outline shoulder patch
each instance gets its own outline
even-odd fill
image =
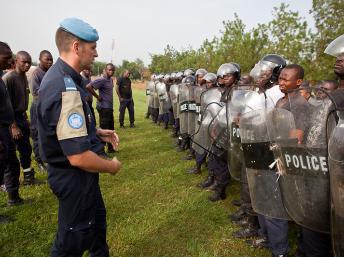
[[[78,129],[82,127],[84,122],[82,115],[78,113],[74,112],[75,113],[70,114],[68,118],[68,123],[70,127],[74,129]]]

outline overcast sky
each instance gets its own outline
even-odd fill
[[[169,44],[178,50],[191,46],[197,48],[201,45],[204,39],[219,35],[219,31],[223,28],[222,21],[233,19],[236,12],[249,29],[253,27],[258,23],[265,23],[272,19],[272,8],[283,2],[288,3],[291,9],[300,13],[313,27],[313,20],[309,12],[312,0],[239,0],[175,0],[171,1],[163,0],[128,0],[124,1],[114,0],[57,0],[53,1],[47,0],[0,0],[2,11],[0,18],[0,24],[2,24],[0,40],[8,43],[14,52],[25,50],[31,54],[34,61],[37,61],[39,52],[44,49],[51,51],[55,59],[58,55],[54,40],[54,36],[60,21],[67,17],[77,17],[86,21],[98,30],[100,37],[98,44],[98,61],[108,62],[112,59],[115,64],[120,64],[124,58],[131,61],[140,58],[147,64],[151,63],[149,53],[162,53],[165,46]],[[115,47],[113,57],[111,47],[113,38]]]

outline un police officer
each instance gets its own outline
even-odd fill
[[[97,57],[96,42],[99,38],[96,30],[82,20],[75,18],[69,18],[62,21],[56,33],[55,41],[59,51],[60,57],[46,74],[41,84],[39,94],[37,110],[39,141],[42,159],[48,163],[48,181],[53,192],[59,200],[58,229],[51,256],[82,256],[84,251],[89,250],[91,256],[110,256],[106,240],[106,212],[99,186],[99,177],[98,173],[103,172],[115,174],[120,168],[120,162],[115,158],[111,160],[105,160],[97,155],[104,153],[104,145],[101,141],[112,143],[116,148],[118,143],[118,137],[113,130],[96,129],[93,116],[85,100],[87,93],[82,86],[82,79],[80,72],[84,69],[89,68],[95,57]]]

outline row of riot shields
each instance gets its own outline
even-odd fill
[[[219,154],[212,151],[212,144],[228,152],[228,163],[231,176],[239,181],[242,177],[242,168],[244,164],[253,208],[256,212],[269,217],[294,221],[301,226],[321,233],[332,233],[333,245],[336,256],[344,256],[344,116],[344,112],[340,110],[332,96],[321,89],[311,88],[304,92],[300,89],[289,92],[286,97],[279,100],[276,104],[258,88],[252,85],[233,87],[229,94],[227,103],[223,104],[220,100],[222,92],[220,88],[215,88],[202,93],[201,98],[200,126],[192,137],[194,149],[199,153],[206,151],[212,154]]]

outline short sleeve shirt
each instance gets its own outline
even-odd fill
[[[37,106],[37,122],[39,137],[39,145],[43,160],[50,164],[59,163],[69,163],[67,157],[67,156],[81,153],[85,151],[90,150],[96,153],[102,152],[103,148],[103,145],[96,135],[96,131],[95,124],[93,120],[91,112],[85,100],[86,92],[81,85],[82,85],[82,76],[61,59],[58,59],[54,65],[48,70],[42,81],[39,92],[39,96]],[[76,86],[76,89],[80,94],[82,105],[82,109],[79,115],[83,115],[86,119],[81,121],[86,123],[87,133],[85,136],[73,137],[67,139],[59,140],[57,134],[57,128],[61,114],[62,106],[62,94],[66,92],[65,77],[71,78]]]
[[[30,79],[29,84],[30,91],[33,97],[33,101],[35,102],[37,101],[38,93],[40,86],[42,80],[46,72],[42,68],[38,66],[33,72]]]
[[[97,102],[97,107],[113,109],[113,83],[112,78],[110,78],[100,77],[90,83],[93,88],[99,91],[99,94],[102,99],[102,101],[101,102]]]

